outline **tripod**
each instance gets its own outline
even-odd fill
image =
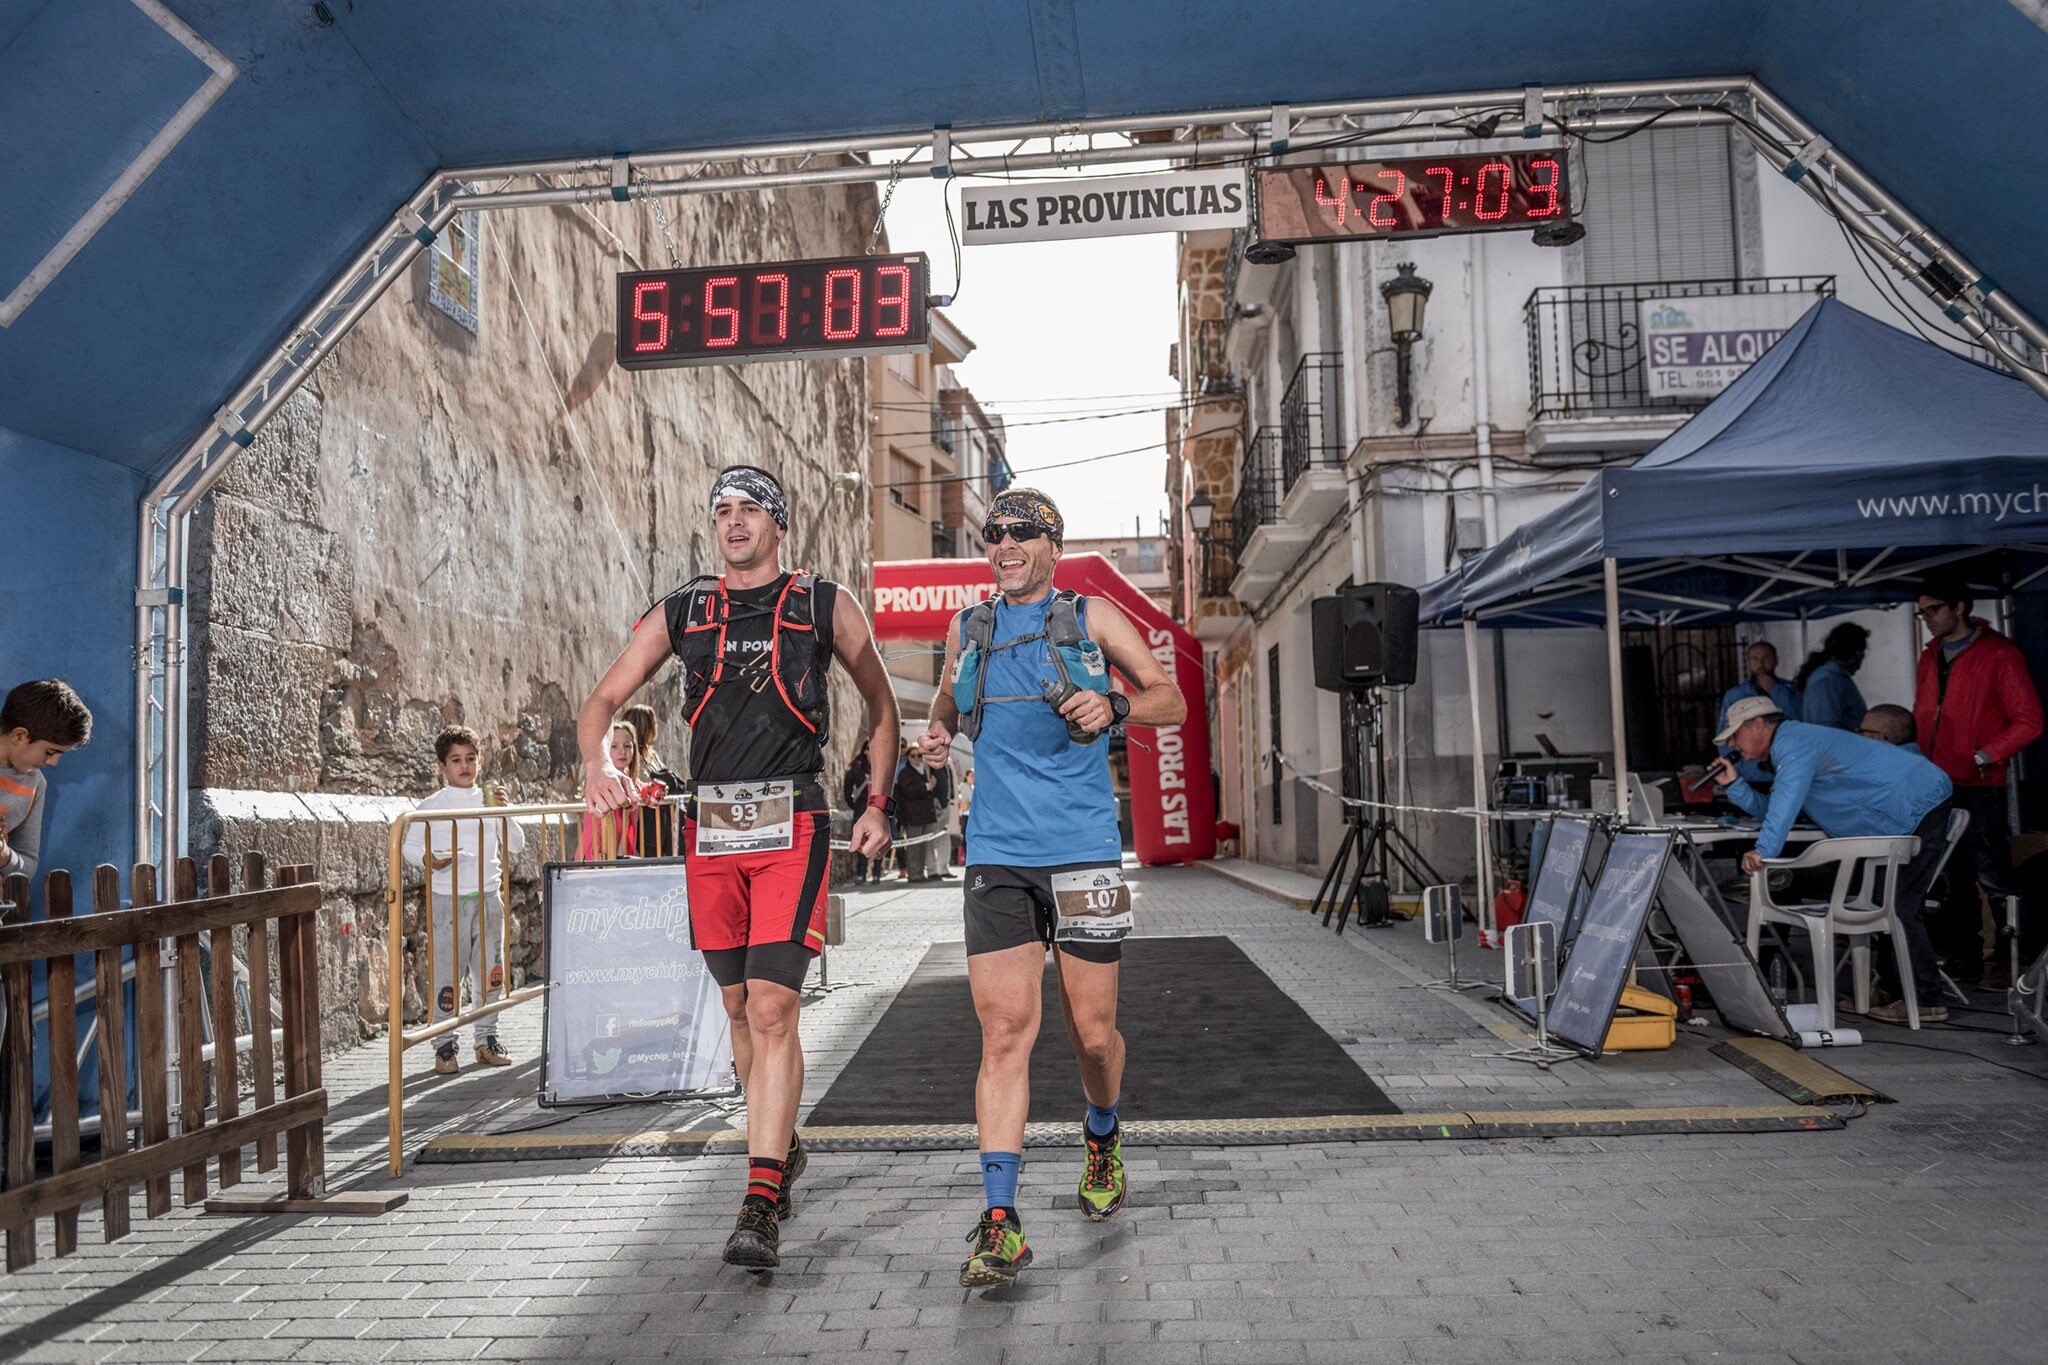
[[[1344,730],[1343,789],[1346,798],[1363,799],[1366,759],[1372,761],[1372,799],[1381,806],[1345,805],[1346,832],[1313,903],[1324,908],[1323,924],[1329,925],[1332,914],[1337,914],[1336,932],[1341,934],[1355,909],[1363,927],[1386,927],[1392,923],[1387,876],[1389,860],[1397,864],[1421,885],[1433,885],[1443,880],[1415,845],[1397,828],[1384,804],[1387,785],[1382,700],[1377,687],[1349,689],[1344,695],[1341,721]],[[1341,904],[1333,899],[1340,885],[1347,886]]]

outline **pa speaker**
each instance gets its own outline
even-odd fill
[[[1319,689],[1342,692],[1383,684],[1406,685],[1415,682],[1419,599],[1416,590],[1399,584],[1372,583],[1342,590],[1338,595],[1314,599],[1311,605],[1315,680]]]

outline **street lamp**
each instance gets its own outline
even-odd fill
[[[1397,380],[1398,426],[1406,427],[1412,418],[1412,397],[1410,385],[1411,347],[1422,336],[1426,304],[1433,289],[1432,282],[1415,276],[1415,264],[1406,263],[1397,266],[1397,276],[1382,286],[1381,293],[1388,310],[1391,338],[1396,352]]]
[[[1198,490],[1186,505],[1187,519],[1199,542],[1199,558],[1200,590],[1190,595],[1190,602],[1208,594],[1210,543],[1206,534],[1213,520],[1215,508],[1213,501],[1205,493]]]

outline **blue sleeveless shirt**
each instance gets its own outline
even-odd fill
[[[1115,862],[1122,852],[1106,737],[1086,745],[1073,743],[1059,714],[1043,701],[983,702],[980,735],[974,742],[975,787],[966,833],[970,863],[1038,867],[1088,862]],[[983,662],[982,696],[1037,696],[1045,682],[1059,679],[1044,630],[1049,598],[1026,606],[1010,606],[997,597],[991,655]],[[1035,633],[1041,637],[1004,649],[1005,642]],[[1079,602],[1081,625],[1086,628],[1086,597]]]

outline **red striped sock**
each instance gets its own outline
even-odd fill
[[[750,1157],[750,1170],[746,1201],[758,1201],[774,1204],[778,1201],[786,1170],[786,1161],[762,1157]]]

